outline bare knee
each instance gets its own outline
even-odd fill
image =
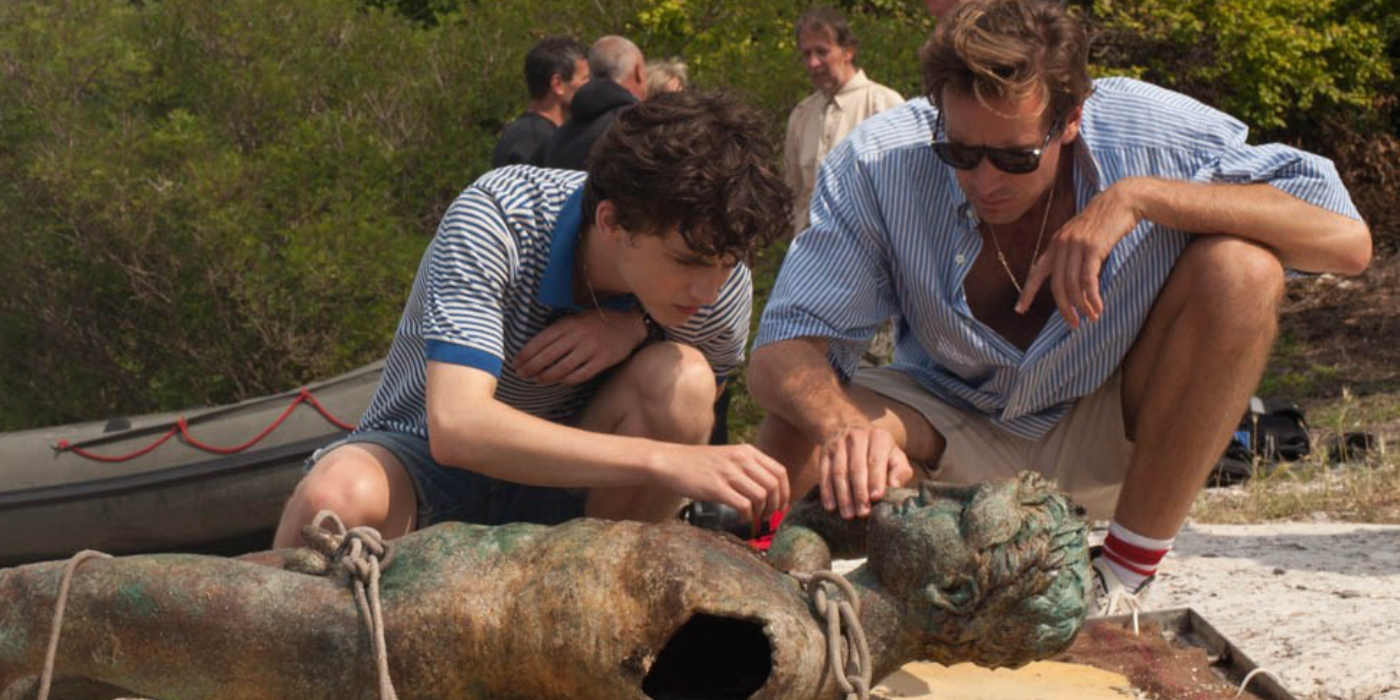
[[[657,380],[644,383],[642,390],[643,400],[657,407],[674,402],[709,406],[713,404],[717,395],[717,384],[713,369],[703,354],[694,347],[670,342],[649,346],[638,358],[644,365],[643,372]]]
[[[393,538],[410,532],[416,524],[416,495],[411,478],[401,463],[383,446],[366,443],[340,445],[325,454],[297,486],[282,515],[273,542],[273,547],[290,547],[300,544],[302,527],[310,523],[320,511],[329,510],[335,513],[347,527],[368,526],[376,528],[386,537]]]
[[[1190,286],[1200,301],[1222,313],[1233,315],[1258,313],[1272,319],[1282,299],[1285,277],[1282,265],[1274,254],[1262,246],[1233,236],[1213,235],[1195,238],[1182,255],[1173,274],[1181,273],[1190,277]]]
[[[770,413],[764,417],[759,426],[756,445],[760,450],[773,457],[788,467],[790,471],[803,465],[817,449],[816,445],[787,421],[775,414]]]
[[[713,370],[702,353],[693,347],[669,342],[649,346],[635,357],[629,370],[636,388],[637,408],[647,423],[662,434],[657,436],[679,442],[702,443],[708,437],[714,420],[713,407],[717,397],[718,387]]]
[[[390,485],[383,468],[370,453],[353,445],[345,445],[325,455],[296,487],[287,511],[295,510],[310,517],[323,510],[333,511],[350,527],[360,525],[381,526],[388,516],[390,508]]]

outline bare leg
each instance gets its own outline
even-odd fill
[[[647,346],[618,368],[580,415],[576,425],[590,431],[647,438],[668,442],[699,445],[707,442],[714,423],[713,405],[717,397],[717,385],[713,371],[702,354],[693,347],[667,342]],[[645,487],[590,489],[585,511],[589,517],[651,521],[673,519],[685,500],[676,494]]]
[[[380,446],[366,443],[353,443],[338,447],[322,457],[299,484],[284,510],[273,543],[274,548],[299,546],[301,528],[311,522],[320,510],[333,510],[348,528],[367,526],[376,528],[387,537],[399,537],[413,530],[416,516],[416,497],[412,482],[403,466],[389,451]]]
[[[912,462],[934,469],[944,450],[945,441],[921,413],[904,404],[860,386],[848,386],[846,395],[874,425],[887,430]],[[769,413],[760,424],[756,446],[787,467],[794,501],[804,496],[816,486],[821,474],[818,460],[820,447],[780,417]]]
[[[1123,366],[1123,419],[1136,448],[1113,516],[1120,525],[1149,538],[1170,539],[1180,529],[1196,496],[1224,448],[1262,374],[1277,328],[1277,314],[1283,288],[1282,266],[1270,252],[1254,244],[1229,236],[1208,236],[1195,239],[1178,261]]]

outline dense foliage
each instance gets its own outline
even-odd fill
[[[700,86],[730,86],[771,114],[775,137],[789,108],[807,91],[789,27],[800,6],[780,0],[657,0],[496,2],[492,0],[59,0],[0,2],[0,274],[0,429],[221,402],[286,388],[377,358],[385,351],[421,252],[450,198],[485,169],[497,133],[524,105],[521,57],[535,38],[564,32],[587,40],[604,33],[626,33],[654,57],[683,56]],[[1346,154],[1347,143],[1396,142],[1390,107],[1399,23],[1382,0],[1088,0],[1074,4],[1095,27],[1097,71],[1134,73],[1196,95],[1279,137]],[[846,0],[870,75],[910,96],[919,90],[915,51],[932,24],[917,0]]]
[[[1253,126],[1274,130],[1297,128],[1337,110],[1369,110],[1378,97],[1378,88],[1390,79],[1391,62],[1382,59],[1387,45],[1376,20],[1385,20],[1378,2],[1341,2],[1331,0],[1093,0],[1096,58],[1112,70],[1147,75],[1164,85],[1189,94],[1237,116]]]

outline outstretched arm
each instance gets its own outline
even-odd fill
[[[1096,321],[1104,308],[1098,285],[1100,269],[1114,245],[1143,220],[1198,235],[1233,235],[1269,247],[1286,267],[1302,271],[1356,274],[1366,269],[1371,257],[1371,233],[1363,221],[1330,211],[1263,183],[1243,184],[1201,183],[1136,176],[1117,181],[1062,227],[1032,270],[1016,308],[1022,314],[1028,309],[1042,285],[1049,281],[1060,312],[1071,327],[1077,327],[1080,314]]]
[[[442,464],[470,469],[499,479],[538,486],[583,487],[657,486],[687,498],[721,502],[757,519],[787,506],[788,491],[786,470],[774,460],[749,445],[719,446],[684,445],[633,437],[597,433],[555,423],[524,413],[495,399],[496,377],[484,371],[466,366],[430,361],[427,368],[427,411],[430,447],[435,460]]]
[[[812,225],[793,242],[766,307],[750,365],[749,388],[760,405],[793,426],[808,442],[820,448],[818,481],[824,506],[847,518],[869,514],[871,501],[880,499],[888,486],[902,484],[913,475],[906,458],[890,432],[875,427],[840,383],[857,372],[860,357],[882,322],[900,312],[890,273],[892,263],[878,195],[863,166],[858,161],[852,139],[845,140],[825,158],[811,205]],[[795,472],[812,476],[807,464],[788,464]]]

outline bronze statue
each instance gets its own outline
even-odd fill
[[[842,693],[828,658],[825,632],[802,585],[734,539],[680,524],[652,525],[582,519],[554,527],[439,525],[399,539],[380,583],[388,666],[399,699],[755,699],[836,698]],[[84,562],[73,581],[56,662],[55,698],[110,698],[133,694],[170,700],[340,700],[377,697],[373,646],[343,579],[324,575],[328,562],[309,549],[289,549],[232,559],[190,555],[150,555]],[[1069,644],[1083,619],[1088,570],[1084,526],[1072,508],[1035,476],[980,487],[892,492],[864,524],[829,527],[836,551],[846,553],[852,534],[868,528],[869,562],[848,576],[859,596],[859,622],[869,643],[871,670],[877,680],[912,659],[1014,666],[1054,654]],[[0,570],[0,700],[33,697],[64,564],[58,562]],[[778,537],[808,540],[823,518],[798,513]]]

